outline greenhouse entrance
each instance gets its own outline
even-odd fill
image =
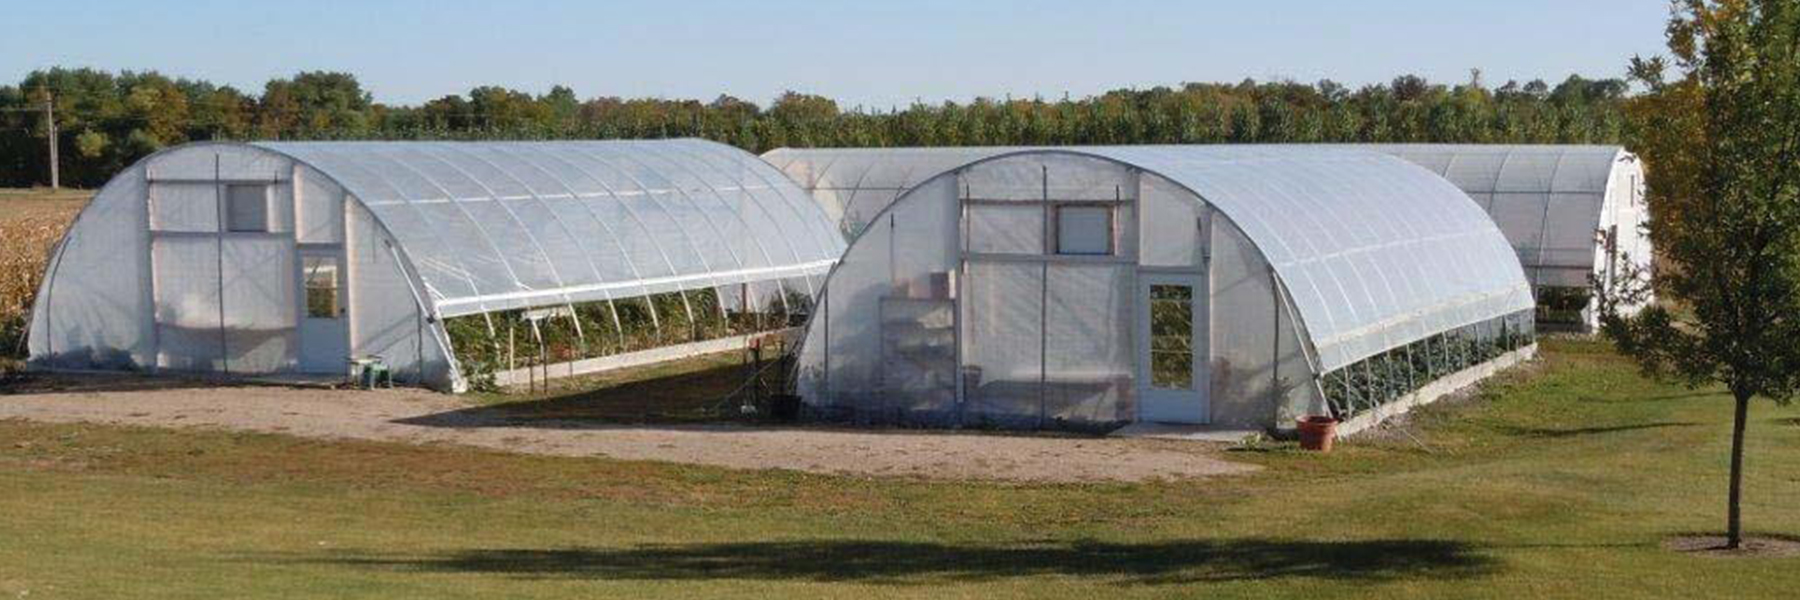
[[[299,325],[300,349],[299,365],[301,371],[307,373],[336,373],[345,371],[349,351],[347,323],[343,313],[343,295],[345,275],[341,266],[341,252],[334,248],[329,250],[307,249],[301,250],[300,277],[304,287],[304,311]]]
[[[1139,421],[1187,424],[1204,424],[1209,422],[1206,363],[1201,357],[1206,355],[1206,321],[1205,294],[1197,294],[1200,278],[1196,275],[1150,274],[1140,274],[1139,329]]]

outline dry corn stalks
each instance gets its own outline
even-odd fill
[[[16,359],[22,358],[25,351],[24,339],[31,306],[45,271],[45,265],[50,252],[78,211],[83,201],[55,201],[28,199],[0,199],[0,357]]]

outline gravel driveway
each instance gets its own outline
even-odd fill
[[[499,410],[475,408],[458,397],[419,390],[356,391],[257,386],[221,386],[127,377],[81,377],[37,382],[0,391],[0,419],[244,430],[329,439],[461,444],[514,452],[687,463],[742,469],[789,469],[816,473],[942,479],[984,479],[1026,482],[1134,481],[1204,477],[1248,472],[1258,467],[1222,460],[1218,446],[1190,442],[960,433],[731,425],[619,425],[577,421],[520,421]]]

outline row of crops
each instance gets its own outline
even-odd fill
[[[1343,419],[1397,400],[1443,377],[1486,362],[1533,343],[1535,332],[1534,311],[1523,311],[1448,331],[1371,357],[1325,374],[1321,383],[1332,416]]]
[[[657,348],[784,329],[798,325],[811,310],[804,282],[764,282],[716,289],[708,288],[528,309],[497,311],[446,319],[445,325],[455,357],[472,390],[485,391],[496,389],[496,375],[503,371],[635,352]]]

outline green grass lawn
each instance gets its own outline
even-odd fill
[[[1270,467],[1254,475],[1215,480],[1127,485],[1028,485],[897,481],[503,454],[456,448],[311,441],[279,436],[0,422],[0,597],[385,597],[695,597],[868,598],[1361,597],[1472,598],[1793,597],[1800,580],[1800,558],[1721,559],[1678,554],[1659,548],[1668,535],[1717,530],[1721,525],[1730,406],[1721,395],[1650,384],[1597,344],[1553,341],[1541,366],[1494,381],[1477,401],[1425,410],[1408,437],[1352,443],[1333,456],[1303,455],[1281,446],[1232,454]],[[1746,523],[1759,534],[1800,534],[1800,412],[1760,403],[1752,416]]]

